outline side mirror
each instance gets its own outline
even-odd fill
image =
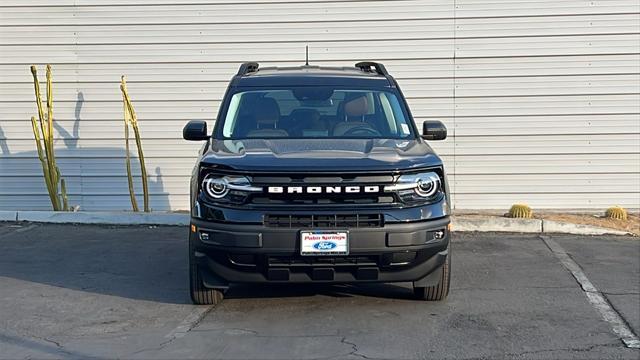
[[[207,122],[200,120],[192,120],[187,123],[183,129],[183,137],[185,140],[196,141],[207,140],[209,137],[207,133]]]
[[[446,139],[447,135],[447,128],[442,122],[438,121],[425,121],[423,124],[423,131],[422,138],[426,140],[442,140]]]

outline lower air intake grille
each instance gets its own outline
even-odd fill
[[[266,215],[264,218],[264,225],[269,227],[286,228],[371,228],[383,226],[383,218],[382,214],[344,214],[340,215]]]

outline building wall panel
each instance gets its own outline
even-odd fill
[[[69,186],[70,202],[86,210],[120,210],[130,208],[125,170],[121,96],[118,88],[120,75],[126,75],[140,121],[150,183],[152,207],[157,210],[187,210],[189,173],[200,145],[180,140],[182,124],[191,119],[205,119],[212,127],[227,83],[241,61],[256,60],[263,65],[300,65],[308,44],[312,63],[343,66],[367,59],[383,61],[402,86],[417,123],[431,119],[443,120],[449,129],[449,139],[431,144],[446,161],[455,209],[503,209],[515,202],[526,202],[537,208],[601,208],[615,204],[640,209],[640,10],[636,0],[434,0],[369,1],[257,0],[247,3],[231,0],[64,0],[54,2],[39,0],[5,0],[0,3],[0,209],[49,209],[28,118],[36,114],[29,64],[38,64],[42,76],[46,62],[54,65],[57,162]],[[136,180],[141,175],[132,150]]]

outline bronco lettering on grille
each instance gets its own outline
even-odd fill
[[[381,187],[376,185],[371,185],[367,186],[310,186],[271,186],[267,187],[267,193],[274,194],[335,194],[346,193],[350,194],[363,193],[377,193],[381,191]]]

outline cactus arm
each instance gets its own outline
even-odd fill
[[[40,130],[42,133],[42,141],[44,144],[44,153],[41,159],[46,164],[43,164],[43,172],[47,188],[50,195],[52,206],[55,211],[59,211],[59,204],[57,196],[57,181],[50,165],[51,151],[51,147],[49,143],[49,138],[50,138],[48,126],[44,126],[46,121],[44,111],[42,104],[42,100],[40,86],[37,75],[37,68],[33,64],[30,68],[33,78],[36,101],[40,126]],[[40,133],[34,130],[34,135],[36,135],[38,139],[38,143],[40,143]]]
[[[138,156],[140,163],[141,172],[143,189],[144,212],[150,212],[149,202],[148,185],[147,173],[141,141],[139,127],[138,128],[137,116],[134,109],[128,94],[126,83],[123,83],[122,89],[125,100],[126,105],[129,111],[130,119],[136,141]]]
[[[56,209],[56,195],[52,191],[51,180],[49,174],[48,168],[48,164],[45,159],[40,137],[40,131],[36,119],[32,115],[31,120],[32,128],[34,135],[36,143],[38,157],[41,164],[45,180],[45,184],[54,209]]]
[[[129,120],[130,114],[129,114],[125,96],[126,90],[126,81],[124,75],[121,78],[121,84],[120,88],[123,94],[123,102],[124,124],[125,141],[126,161],[126,166],[128,185],[130,198],[132,206],[134,212],[138,212],[139,210],[136,198],[133,184],[133,180],[131,168],[130,150],[129,141]]]
[[[52,130],[53,126],[53,113],[52,90],[52,79],[51,66],[47,64],[46,69],[46,80],[47,100],[46,105],[47,103],[47,129],[49,138],[52,142],[53,136]]]
[[[66,190],[66,186],[65,181],[64,179],[61,179],[61,193],[63,204],[63,210],[65,211],[69,211],[68,198]]]
[[[47,159],[49,163],[48,169],[49,167],[51,182],[53,187],[52,191],[56,194],[56,198],[58,210],[61,210],[61,206],[60,201],[57,195],[58,193],[58,184],[60,180],[60,174],[57,167],[54,150],[53,129],[53,117],[52,84],[52,78],[51,67],[48,63],[46,66],[46,85],[47,95],[46,93],[47,116],[46,120],[47,136],[45,140],[45,145],[48,151]]]
[[[62,208],[63,211],[69,211],[68,200],[66,189],[66,184],[64,179],[60,179],[61,188]],[[56,172],[59,179],[60,177],[60,172],[58,168],[56,166]]]
[[[49,132],[50,128],[45,122],[48,123],[48,119],[45,118],[44,110],[42,104],[42,98],[41,93],[40,86],[37,75],[37,70],[36,66],[32,65],[30,69],[33,76],[33,79],[37,106],[40,125],[46,158],[45,158],[48,164],[50,162],[51,154],[51,148],[49,140],[50,136]],[[49,172],[49,176],[52,181],[51,184],[56,184],[57,187],[57,182],[53,174],[53,170],[48,165],[47,170]],[[49,81],[50,75],[47,78],[47,88],[49,88]],[[49,94],[47,94],[47,106],[49,101]],[[50,74],[50,67],[48,72]]]
[[[52,170],[57,168],[56,163],[56,159],[54,153],[54,149],[53,118],[52,83],[52,79],[51,66],[47,64],[46,69],[47,99],[46,103],[47,105],[47,130],[49,149],[50,158],[49,159],[52,165]],[[60,176],[58,172],[52,171],[52,174],[55,174],[55,181],[56,187]]]
[[[138,151],[138,155],[140,163],[142,179],[143,190],[144,202],[144,212],[150,212],[149,204],[148,185],[147,173],[146,169],[144,156],[142,148],[140,134],[137,122],[133,123],[134,134],[136,138],[136,144]]]
[[[33,64],[30,69],[33,77],[36,100],[40,125],[46,158],[45,158],[48,164],[50,163],[51,155],[51,148],[49,140],[50,138],[48,120],[45,116],[42,101],[40,86],[37,75],[37,69]],[[49,173],[49,177],[51,180],[50,186],[58,185],[51,167],[47,165],[47,170]],[[47,75],[47,90],[49,87],[49,75]],[[47,94],[47,105],[49,105],[49,94]],[[48,74],[50,73],[50,68],[49,66],[47,73]],[[54,203],[54,211],[57,207]]]
[[[47,130],[44,125],[45,118],[44,111],[42,105],[42,101],[40,87],[37,75],[37,69],[35,65],[32,65],[30,69],[33,77],[34,86],[39,119],[40,121],[40,125],[43,136],[44,139],[48,138]]]
[[[61,200],[58,194],[58,183],[61,179],[60,173],[55,161],[53,134],[53,110],[52,87],[52,74],[50,65],[46,65],[47,113],[45,118],[40,87],[37,75],[37,69],[34,64],[30,68],[33,78],[40,128],[39,130],[35,117],[31,118],[32,127],[36,141],[38,156],[42,166],[46,185],[54,211],[62,211]],[[66,188],[63,189],[62,200],[65,204],[64,210],[68,210],[68,204],[66,204]],[[66,186],[62,183],[61,186]]]

